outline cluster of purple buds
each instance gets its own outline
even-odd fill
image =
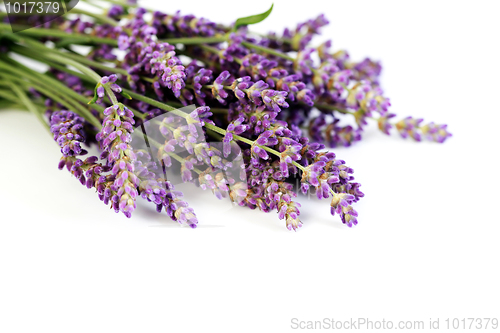
[[[337,72],[334,73],[330,78],[327,84],[328,90],[332,90],[333,89],[337,91],[339,95],[343,93],[346,89],[345,88],[349,85],[350,79],[352,75],[352,71],[348,69],[346,70],[341,70]]]
[[[105,96],[106,92],[106,88],[108,88],[112,91],[117,93],[121,93],[122,89],[119,85],[115,83],[117,80],[117,74],[113,74],[109,76],[103,76],[100,81],[97,85],[96,91],[99,98],[103,98]]]
[[[295,172],[295,167],[293,167],[293,163],[300,160],[302,158],[301,151],[303,147],[302,144],[292,138],[293,134],[291,130],[283,126],[279,126],[274,129],[274,134],[278,141],[277,147],[280,154],[280,160],[279,167],[281,172],[284,177],[289,177],[289,169],[293,168]]]
[[[372,89],[367,89],[365,84],[364,88],[365,95],[361,99],[360,104],[361,108],[367,112],[373,112],[373,111],[377,112],[381,115],[385,115],[388,111],[389,106],[391,105],[389,98],[384,97],[382,89],[380,87],[376,87]]]
[[[425,125],[421,125],[424,119],[418,119],[411,117],[406,117],[395,124],[395,126],[403,138],[411,137],[417,141],[421,141],[423,135],[430,140],[441,143],[445,141],[447,138],[452,136],[450,132],[447,131],[447,125],[441,125],[430,123]]]
[[[198,221],[193,209],[182,199],[183,195],[181,191],[176,191],[171,183],[163,178],[159,175],[160,169],[159,164],[152,160],[150,154],[143,150],[136,150],[137,159],[134,163],[135,171],[139,181],[138,186],[138,190],[142,198],[155,204],[158,212],[165,210],[171,219],[178,222],[182,225],[186,225],[192,228],[196,228]]]
[[[257,81],[246,90],[247,96],[255,105],[259,106],[265,104],[268,110],[276,112],[280,112],[281,108],[280,107],[286,108],[290,106],[288,104],[285,100],[286,95],[287,97],[287,92],[283,91],[278,91],[270,89],[268,84],[263,81]]]
[[[443,143],[447,138],[452,136],[452,134],[447,130],[447,126],[446,124],[442,124],[440,125],[432,122],[430,123],[420,127],[420,129],[423,135],[426,136],[428,140],[433,141],[440,143]]]
[[[276,89],[284,91],[288,93],[287,98],[291,101],[298,101],[310,106],[314,106],[315,95],[311,90],[306,88],[306,83],[299,81],[299,75],[293,74],[284,77],[278,80],[276,84]]]
[[[311,54],[316,50],[312,48],[310,48],[299,51],[293,65],[294,67],[295,72],[297,72],[301,73],[305,76],[310,76],[312,73],[313,61],[311,57]]]
[[[267,201],[271,203],[271,210],[276,202],[276,208],[278,212],[278,218],[281,220],[285,218],[287,230],[296,230],[304,225],[299,218],[300,212],[298,208],[302,205],[297,202],[292,201],[292,197],[296,197],[296,195],[293,191],[293,185],[285,182],[273,182],[266,189]]]
[[[304,168],[305,170],[302,175],[302,184],[301,189],[305,194],[309,190],[309,186],[313,186],[316,190],[317,199],[328,198],[331,191],[331,184],[337,183],[339,180],[338,176],[334,174],[325,171],[326,166],[333,153],[329,153],[325,158],[318,159],[313,163]]]
[[[158,11],[153,12],[153,21],[152,26],[158,30],[158,37],[165,38],[169,37],[192,36],[194,37],[199,36],[213,36],[218,33],[224,33],[225,31],[219,28],[217,24],[204,18],[198,18],[192,15],[181,15],[179,11],[172,15],[165,14]]]
[[[351,227],[359,222],[357,220],[358,213],[353,209],[351,205],[355,201],[355,196],[351,194],[345,193],[334,193],[331,203],[331,214],[333,215],[337,214],[341,216],[341,221],[349,227]]]
[[[201,105],[206,105],[205,98],[208,95],[201,89],[206,85],[212,81],[212,71],[208,69],[204,68],[200,68],[193,62],[186,67],[186,80],[185,78],[186,85],[190,85],[193,87],[194,97],[196,98],[196,102]],[[191,101],[193,98],[191,94],[188,89],[183,89],[181,97],[184,104],[188,104],[184,101],[186,100]]]
[[[156,34],[156,29],[148,25],[141,18],[132,21],[130,24],[132,31],[132,36],[121,35],[118,40],[119,49],[128,51],[125,57],[125,63],[128,67],[129,73],[133,76],[155,74],[157,79],[152,86],[159,97],[162,98],[163,94],[162,87],[168,87],[174,94],[176,98],[180,97],[181,91],[185,86],[184,80],[186,77],[185,68],[176,56],[175,47],[167,43],[163,43],[158,41],[153,38]]]
[[[366,80],[370,81],[374,85],[379,85],[379,77],[381,73],[382,67],[380,63],[372,60],[368,58],[366,58],[362,61],[349,66],[353,69],[353,78],[359,81]]]
[[[270,158],[264,146],[273,146],[278,143],[278,139],[274,136],[274,132],[271,130],[267,130],[259,135],[259,137],[255,141],[251,148],[252,156],[251,163],[257,166],[260,162],[259,159],[267,160]]]
[[[228,46],[220,51],[219,62],[224,69],[230,68],[232,63],[237,59],[240,59],[246,56],[250,52],[244,47],[240,44],[244,41],[245,36],[240,33],[235,33],[233,32],[229,34],[228,42]]]
[[[268,110],[273,111],[277,113],[281,111],[280,107],[285,108],[289,107],[289,106],[285,99],[287,95],[287,91],[282,91],[270,89],[268,84],[261,80],[254,83],[249,76],[234,79],[228,71],[223,71],[214,81],[212,87],[212,95],[222,104],[226,104],[225,100],[229,95],[225,89],[231,89],[238,100],[243,103],[251,103],[257,106],[265,105]]]
[[[86,137],[84,129],[84,125],[88,125],[82,117],[70,111],[63,110],[51,112],[50,119],[51,130],[54,135],[54,140],[60,145],[61,149],[62,157],[57,168],[61,170],[65,167],[84,185],[88,188],[92,188],[101,173],[109,171],[109,168],[98,163],[98,158],[94,156],[87,157],[84,161],[76,157],[86,155],[87,151],[80,146],[85,142]]]
[[[200,186],[203,190],[210,189],[219,200],[226,197],[229,192],[228,182],[223,172],[218,172],[214,173],[210,168],[201,173],[198,177],[198,181]]]
[[[341,126],[336,126],[340,119],[335,119],[331,124],[326,127],[326,141],[330,147],[340,147],[338,146],[348,147],[352,145],[353,143],[361,140],[361,130],[353,128],[351,125]]]
[[[184,67],[175,55],[174,47],[167,43],[159,43],[151,46],[151,44],[144,49],[144,59],[149,59],[149,64],[146,68],[150,67],[152,75],[156,73],[160,80],[158,81],[160,85],[165,86],[172,90],[175,96],[179,98],[181,89],[183,88],[185,84],[183,80],[185,78]]]
[[[112,5],[108,11],[107,14],[107,16],[113,18],[117,18],[117,19],[122,15],[124,14],[124,10],[122,6],[116,5]]]
[[[241,66],[239,71],[241,76],[245,76],[247,73],[252,76],[253,80],[258,80],[261,78],[265,78],[269,76],[276,78],[282,77],[287,75],[289,73],[283,68],[279,68],[277,61],[270,60],[263,56],[255,53],[247,54],[241,61]],[[266,80],[267,84],[272,84],[273,80]]]
[[[311,19],[297,25],[296,29],[292,30],[286,28],[283,33],[283,39],[291,40],[291,44],[289,47],[294,50],[297,51],[303,50],[307,46],[314,36],[320,34],[319,29],[329,23],[323,13],[314,19]],[[289,48],[285,48],[284,51],[289,51]]]
[[[318,142],[324,142],[328,143],[330,147],[340,147],[338,146],[348,147],[352,145],[353,143],[361,140],[361,129],[349,125],[343,126],[339,126],[340,119],[334,119],[328,123],[325,116],[323,114],[312,120],[309,124],[308,130],[312,140]],[[387,122],[382,126],[391,125]]]
[[[327,198],[332,196],[331,208],[331,214],[339,214],[343,223],[349,226],[357,224],[357,212],[349,205],[358,200],[365,195],[359,189],[360,184],[351,182],[355,179],[350,175],[354,171],[345,165],[345,161],[335,159],[335,154],[331,152],[320,153],[315,156],[313,162],[305,168],[302,177],[302,185],[301,189],[303,193],[307,193],[309,186],[314,186],[318,199]]]
[[[83,155],[87,154],[87,151],[83,149],[81,145],[85,140],[84,119],[76,114],[70,111],[61,110],[53,113],[50,119],[51,131],[54,135],[54,140],[58,143],[61,148],[61,152],[65,157]]]
[[[134,162],[137,158],[130,144],[132,139],[131,135],[134,123],[133,114],[127,107],[120,103],[104,109],[105,118],[103,121],[103,127],[96,137],[100,143],[102,151],[101,158],[105,158],[113,176],[114,180],[105,191],[104,195],[109,198],[115,203],[114,207],[116,211],[121,211],[129,218],[136,207],[135,200],[138,195],[137,189],[138,179],[134,172]]]
[[[321,61],[320,65],[314,70],[311,82],[314,86],[316,94],[321,95],[326,92],[326,87],[327,83],[332,75],[338,71],[339,71],[339,67],[336,65],[334,59],[328,58]]]
[[[231,152],[231,143],[234,142],[233,139],[233,135],[238,135],[245,132],[248,128],[249,126],[242,123],[246,120],[245,119],[244,117],[239,117],[239,118],[233,121],[227,126],[226,133],[223,139],[223,152],[225,157],[227,157]]]
[[[242,76],[239,80],[243,79],[246,81],[262,79],[271,88],[276,88],[286,93],[282,95],[292,101],[297,100],[311,106],[314,104],[315,97],[312,91],[306,88],[306,83],[299,81],[299,75],[289,75],[288,71],[284,68],[279,66],[277,61],[270,60],[260,54],[251,53],[242,58],[239,74]],[[238,87],[240,90],[247,88]],[[249,74],[251,78],[244,76]],[[241,99],[241,97],[237,95],[237,97]]]
[[[381,131],[386,134],[389,135],[390,135],[390,131],[393,126],[391,125],[390,120],[391,119],[395,117],[397,115],[390,113],[386,113],[386,114],[380,117],[379,118],[377,122],[378,122],[378,126],[380,130]]]

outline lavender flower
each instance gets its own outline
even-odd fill
[[[134,172],[134,163],[136,156],[131,146],[129,145],[132,139],[131,134],[133,130],[132,125],[134,124],[133,113],[126,107],[123,104],[119,103],[105,109],[104,114],[106,117],[103,122],[103,129],[98,133],[97,138],[100,141],[103,152],[100,158],[107,158],[107,166],[111,167],[111,172],[114,178],[113,183],[109,183],[109,191],[113,194],[111,199],[116,205],[114,207],[116,211],[122,211],[127,217],[131,217],[132,212],[136,209],[135,199],[138,195],[137,187],[138,183],[138,179]]]
[[[404,138],[411,137],[417,141],[421,141],[423,135],[428,140],[437,142],[442,143],[449,137],[451,137],[451,133],[447,132],[447,125],[437,125],[432,122],[425,125],[421,125],[424,119],[416,119],[412,117],[408,117],[398,121],[395,125],[400,134]]]
[[[143,150],[138,150],[136,153],[137,159],[134,161],[135,173],[138,179],[138,191],[141,197],[150,202],[155,204],[158,212],[165,210],[174,221],[178,221],[182,225],[186,225],[192,228],[196,228],[198,223],[194,210],[182,199],[183,195],[182,192],[176,191],[173,185],[168,181],[160,176],[161,169],[158,164],[153,161],[149,153]]]
[[[172,36],[176,37],[187,36],[213,36],[218,33],[225,33],[224,29],[222,29],[215,23],[203,18],[198,18],[192,15],[186,15],[182,16],[179,11],[172,15],[165,14],[158,11],[153,12],[153,27],[157,28],[159,38],[164,38]]]
[[[378,120],[378,126],[380,130],[384,133],[388,135],[391,133],[389,132],[392,127],[389,120],[397,115],[388,113],[383,116],[381,116]]]
[[[110,9],[109,9],[107,14],[109,17],[116,18],[118,19],[120,15],[122,15],[124,14],[124,10],[122,6],[116,5],[112,5]]]
[[[86,150],[82,149],[81,144],[85,141],[86,135],[84,129],[84,119],[71,111],[62,110],[53,113],[50,119],[51,132],[54,134],[54,140],[58,143],[61,148],[61,153],[65,156],[75,156],[88,154]]]
[[[443,143],[447,138],[452,136],[452,135],[447,129],[447,125],[445,124],[439,125],[432,122],[430,123],[420,127],[420,129],[422,133],[428,140],[433,141],[440,143]]]
[[[153,86],[159,97],[164,97],[160,87],[166,87],[172,90],[176,98],[180,97],[181,91],[185,84],[184,79],[186,76],[184,67],[176,56],[175,47],[167,43],[156,42],[153,37],[156,33],[156,29],[147,25],[142,19],[136,19],[129,24],[132,29],[132,36],[128,37],[119,37],[119,43],[120,49],[128,51],[125,57],[125,62],[131,75],[141,75],[156,74],[156,80]]]
[[[150,57],[149,64],[151,67],[151,73],[153,74],[157,73],[158,76],[161,77],[160,84],[165,86],[172,90],[177,98],[180,96],[180,90],[184,87],[184,83],[183,79],[185,78],[184,68],[181,64],[180,60],[175,56],[174,47],[167,43],[151,44],[144,51],[149,53],[150,49],[154,50],[151,55],[145,54],[144,60]]]

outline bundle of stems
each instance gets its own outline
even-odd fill
[[[443,142],[451,135],[444,124],[424,123],[422,119],[408,117],[393,123],[394,114],[389,112],[390,102],[380,87],[381,64],[368,58],[358,62],[351,61],[346,51],[330,51],[331,41],[311,47],[312,39],[328,21],[322,15],[281,33],[258,34],[250,31],[248,27],[267,18],[273,7],[264,13],[241,18],[229,25],[218,24],[192,15],[168,14],[139,7],[132,2],[86,0],[95,9],[91,11],[74,8],[69,15],[55,17],[19,15],[0,13],[4,23],[0,23],[0,108],[26,109],[33,113],[47,129],[61,149],[60,169],[66,168],[85,186],[96,190],[101,201],[130,218],[139,197],[155,204],[159,213],[163,211],[181,224],[195,227],[198,223],[195,213],[167,176],[167,171],[178,174],[183,182],[192,182],[204,189],[209,189],[219,198],[228,197],[237,204],[266,212],[276,211],[290,231],[301,227],[298,193],[314,192],[319,199],[329,199],[331,214],[340,216],[342,222],[349,226],[357,224],[357,213],[351,205],[364,196],[349,167],[324,147],[348,146],[362,139],[363,130],[368,121],[375,121],[382,132],[388,135],[394,127],[401,136]],[[96,145],[100,156],[87,156],[86,145]],[[30,66],[23,65],[22,58],[30,58]]]

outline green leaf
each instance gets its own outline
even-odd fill
[[[132,98],[129,94],[122,90],[120,94],[126,98],[128,99],[132,99]]]
[[[97,88],[100,84],[99,82],[94,89],[94,96],[92,100],[87,103],[89,104],[93,104],[98,100],[97,89]]]
[[[266,12],[259,14],[246,17],[240,18],[237,19],[234,26],[234,30],[237,30],[239,27],[247,25],[259,23],[268,17],[272,11],[274,4],[272,4],[270,8]]]

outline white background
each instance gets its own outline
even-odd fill
[[[324,12],[331,22],[319,40],[331,38],[335,49],[346,48],[355,60],[368,56],[383,61],[382,85],[392,102],[392,110],[401,117],[411,115],[448,125],[454,136],[446,144],[420,143],[381,134],[373,123],[367,130],[362,141],[350,148],[335,149],[336,154],[352,166],[366,196],[356,206],[361,224],[350,230],[336,217],[329,216],[329,201],[302,200],[303,229],[290,233],[274,212],[269,214],[242,208],[218,210],[217,201],[211,194],[189,191],[190,204],[195,208],[201,224],[196,230],[180,227],[146,203],[138,208],[131,220],[113,212],[99,201],[94,191],[85,189],[66,171],[58,171],[59,149],[35,118],[26,112],[0,111],[0,325],[2,332],[291,332],[291,319],[313,320],[367,317],[372,320],[424,320],[440,318],[443,329],[445,318],[500,317],[499,282],[498,147],[499,106],[498,99],[500,69],[498,2],[300,1],[278,1],[270,18],[251,29],[261,32],[292,27],[299,22]],[[235,18],[265,11],[270,1],[144,1],[146,6],[171,12],[177,9],[224,23],[231,23]]]

